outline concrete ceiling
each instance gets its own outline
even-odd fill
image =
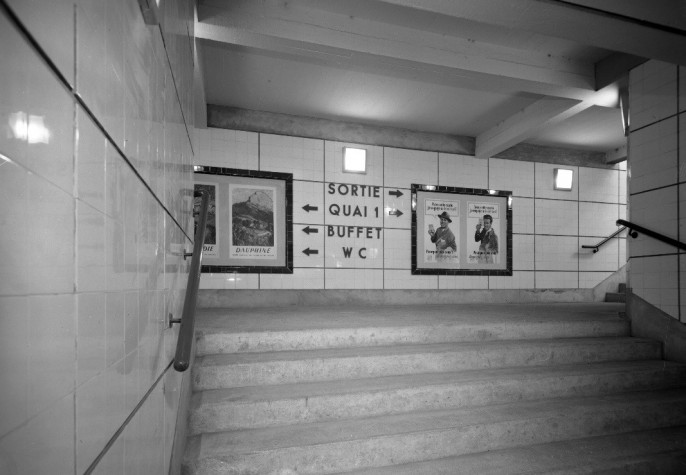
[[[390,127],[475,138],[475,156],[490,157],[521,143],[606,153],[613,156],[626,145],[618,96],[620,88],[626,87],[626,71],[648,58],[686,65],[686,3],[682,0],[423,0],[199,0],[195,35],[199,40],[200,58],[207,104],[236,108]]]

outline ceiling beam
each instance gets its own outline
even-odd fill
[[[591,103],[568,99],[545,97],[503,121],[493,128],[476,137],[475,157],[480,158],[490,158],[518,143],[530,137],[544,128],[558,123],[584,110],[592,105]]]
[[[595,70],[593,64],[551,55],[543,52],[516,49],[506,45],[496,45],[365,18],[361,18],[311,7],[307,0],[294,0],[287,2],[259,2],[244,0],[236,0],[224,7],[217,7],[221,2],[204,2],[199,5],[198,15],[199,19],[195,32],[198,38],[250,48],[284,56],[319,59],[342,68],[360,67],[375,68],[380,66],[412,71],[419,80],[430,80],[432,76],[444,82],[446,77],[454,81],[456,86],[475,87],[494,87],[505,92],[520,92],[585,100],[595,91]]]
[[[638,9],[635,2],[582,1],[542,0],[462,0],[455,2],[440,0],[378,0],[384,3],[510,28],[522,30],[557,38],[561,38],[588,45],[646,58],[661,60],[675,64],[686,65],[686,31],[683,26],[686,19],[686,11],[681,0],[667,0],[649,2],[653,11],[648,22],[640,16],[645,7]],[[681,28],[673,26],[680,23]]]

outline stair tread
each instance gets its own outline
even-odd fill
[[[408,375],[389,376],[316,382],[290,383],[286,384],[205,390],[193,395],[195,407],[204,404],[221,404],[225,402],[240,403],[244,404],[258,402],[331,396],[341,396],[363,392],[379,392],[400,389],[430,386],[450,386],[497,379],[501,381],[515,381],[519,382],[541,378],[559,378],[583,375],[599,375],[631,372],[634,376],[637,373],[659,372],[664,373],[668,371],[686,372],[686,364],[656,360],[609,362],[548,366],[521,367],[469,370],[454,372],[424,373]]]
[[[571,338],[547,339],[482,341],[423,344],[377,346],[369,347],[333,348],[310,350],[281,351],[254,353],[234,353],[209,355],[201,357],[197,364],[202,367],[260,363],[266,362],[311,360],[317,359],[354,358],[434,353],[437,354],[455,352],[484,352],[484,348],[505,352],[511,348],[532,347],[570,347],[580,345],[603,347],[610,345],[660,345],[656,341],[648,339],[631,337],[588,337],[586,338]]]
[[[646,462],[658,462],[663,459],[681,462],[682,473],[686,473],[686,426],[594,437],[483,452],[413,463],[346,472],[349,475],[412,475],[419,474],[445,475],[474,474],[505,475],[547,473],[573,474],[594,473],[607,470],[619,470],[614,473],[624,473],[624,469]]]
[[[418,326],[445,324],[470,324],[489,325],[500,322],[509,324],[520,322],[559,323],[583,321],[617,321],[617,311],[624,305],[597,302],[566,304],[550,303],[528,304],[506,304],[394,305],[302,306],[229,309],[225,308],[198,308],[196,328],[198,332],[226,332],[230,333],[347,328]]]
[[[649,411],[670,411],[670,415],[679,415],[684,420],[674,417],[672,423],[677,424],[686,424],[686,388],[575,398],[562,398],[512,403],[464,409],[447,409],[326,422],[321,422],[257,429],[248,429],[197,435],[201,457],[234,457],[244,453],[252,454],[264,451],[284,449],[291,447],[312,446],[363,439],[385,437],[394,434],[405,434],[423,432],[438,433],[442,431],[494,423],[512,420],[543,420],[551,418],[562,420],[573,420],[584,418],[596,419],[599,413],[623,414],[627,417],[647,417]]]

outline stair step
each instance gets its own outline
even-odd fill
[[[607,292],[605,296],[605,302],[626,302],[626,293],[617,293]]]
[[[324,381],[434,372],[451,372],[463,370],[538,365],[586,363],[606,361],[645,360],[661,358],[661,346],[658,342],[646,339],[618,337],[614,338],[575,338],[544,340],[525,340],[472,342],[425,345],[408,345],[262,353],[228,354],[206,356],[196,361],[193,377],[194,391],[236,387],[303,382]]]
[[[615,392],[686,387],[686,365],[655,360],[650,361],[615,362],[587,364],[476,370],[448,373],[434,373],[336,381],[224,389],[200,392],[194,395],[189,429],[192,434],[300,423],[305,423],[415,411],[487,405],[555,397],[585,396],[607,394]]]
[[[197,356],[204,356],[214,354],[282,351],[404,344],[424,344],[452,342],[533,339],[570,338],[618,336],[629,336],[629,323],[616,318],[602,320],[577,319],[560,320],[532,315],[518,318],[495,317],[478,319],[463,317],[456,320],[436,322],[428,318],[421,323],[417,322],[411,325],[393,325],[383,326],[378,315],[376,319],[371,316],[363,321],[364,326],[356,327],[347,326],[335,327],[272,328],[262,330],[236,331],[231,324],[224,327],[213,326],[198,329]],[[327,323],[348,324],[349,318]],[[224,330],[230,327],[233,331]]]
[[[673,475],[686,473],[686,427],[679,427],[586,438],[471,454],[428,461],[348,472],[347,475],[412,475],[421,474],[444,475],[463,475],[482,474],[497,475],[540,474],[575,475],[605,473],[625,474],[629,473]]]
[[[686,425],[686,389],[578,398],[563,398],[513,403],[475,408],[442,410],[329,422],[205,434],[191,438],[185,466],[188,475],[274,473],[289,470],[299,474],[344,472],[359,469],[414,462],[557,441],[655,429],[677,425]]]

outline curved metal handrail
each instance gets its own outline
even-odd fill
[[[617,225],[621,225],[625,226],[631,230],[629,234],[632,238],[636,238],[638,235],[638,233],[644,234],[658,240],[676,247],[683,250],[686,250],[686,244],[679,241],[643,227],[634,223],[621,219],[616,221]]]
[[[180,372],[184,371],[189,367],[191,358],[192,347],[194,336],[195,312],[200,276],[203,246],[205,240],[205,236],[209,205],[209,196],[207,192],[203,191],[198,191],[193,196],[201,196],[201,204],[194,238],[194,245],[192,254],[185,255],[192,255],[190,270],[188,278],[186,294],[181,319],[172,321],[180,323],[180,327],[178,337],[176,351],[174,359],[174,369]]]
[[[601,241],[595,245],[583,245],[580,247],[588,249],[593,249],[593,253],[597,253],[600,247],[610,240],[618,235],[622,232],[628,228],[625,226],[623,226],[609,236],[605,238]]]

